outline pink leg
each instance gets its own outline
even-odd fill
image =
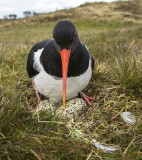
[[[38,101],[37,105],[36,106],[36,111],[41,101],[38,91],[36,89],[35,84],[33,79],[32,78],[32,83],[37,97]]]
[[[89,101],[94,101],[95,99],[96,98],[92,98],[86,95],[82,92],[80,92],[81,98],[85,100],[85,101],[88,105],[92,105],[93,104]]]

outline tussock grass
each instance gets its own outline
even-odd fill
[[[117,81],[123,86],[129,89],[133,89],[134,91],[139,93],[140,94],[142,94],[142,63],[141,59],[138,60],[137,58],[133,56],[128,56],[130,57],[124,57],[120,59],[117,59],[116,57],[116,64],[118,64],[114,67],[112,67],[113,73]]]
[[[9,26],[9,28],[1,28],[0,33],[0,47],[1,51],[0,56],[0,109],[0,159],[5,160],[7,159],[12,160],[44,160],[49,159],[60,160],[84,160],[119,159],[140,160],[142,157],[142,119],[141,76],[142,68],[141,64],[142,38],[142,27],[137,22],[129,23],[116,21],[105,19],[105,21],[98,19],[96,21],[71,18],[77,27],[79,34],[80,40],[88,46],[89,50],[95,59],[95,67],[91,81],[84,91],[88,95],[97,98],[92,107],[88,107],[88,110],[85,116],[81,117],[81,121],[73,122],[59,122],[51,115],[50,117],[42,116],[42,121],[38,121],[38,117],[33,113],[35,112],[36,98],[31,82],[26,72],[26,63],[28,52],[35,43],[44,39],[52,38],[52,29],[57,21],[56,19],[46,20],[41,16],[41,22],[36,19],[36,23],[31,19],[26,20],[27,25],[21,20],[17,23]],[[119,151],[112,153],[105,153],[101,150],[96,149],[92,143],[92,138],[102,143],[119,145]],[[120,115],[122,111],[131,111],[136,117],[136,124],[131,126],[124,122]],[[40,14],[38,18],[40,19]]]

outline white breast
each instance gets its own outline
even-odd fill
[[[38,92],[52,100],[56,102],[58,102],[62,101],[63,93],[63,82],[61,77],[61,79],[57,79],[48,74],[42,69],[41,69],[40,73],[33,78]],[[75,77],[71,77],[67,78],[66,98],[66,100],[70,99],[78,95],[78,93],[84,89],[88,84],[91,78],[92,72],[91,63],[91,59],[89,62],[89,66],[86,72],[81,75]]]

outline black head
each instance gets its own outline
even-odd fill
[[[59,21],[55,26],[53,30],[53,36],[55,40],[56,46],[57,46],[59,50],[67,49],[68,50],[72,50],[75,45],[75,41],[77,43],[79,39],[78,40],[78,36],[75,26],[72,21],[66,20],[62,20],[64,21]]]

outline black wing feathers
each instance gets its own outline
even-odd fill
[[[91,64],[92,70],[93,70],[95,62],[94,59],[92,55],[90,55],[91,57]]]

